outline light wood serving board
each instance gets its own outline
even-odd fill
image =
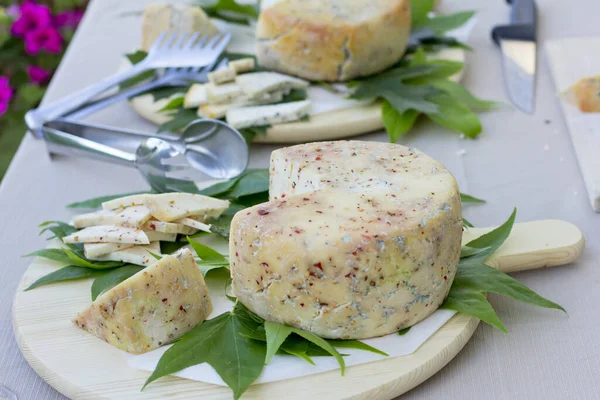
[[[71,323],[72,316],[90,304],[90,280],[44,286],[28,292],[22,291],[38,278],[58,268],[58,263],[38,258],[26,271],[19,285],[13,304],[13,321],[14,333],[22,353],[34,370],[52,386],[68,397],[79,399],[232,399],[230,388],[172,377],[164,378],[152,384],[141,393],[140,389],[150,373],[127,367],[126,354],[78,328]],[[391,399],[417,386],[441,369],[462,349],[477,327],[478,320],[458,313],[413,354],[350,367],[342,377],[338,370],[282,381],[251,386],[242,398],[247,399]],[[577,259],[584,249],[584,238],[578,228],[567,222],[556,220],[546,220],[515,224],[511,235],[490,263],[493,267],[509,272],[567,264]],[[468,241],[490,230],[473,228],[464,232],[463,241]]]

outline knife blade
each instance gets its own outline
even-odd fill
[[[508,96],[514,105],[523,112],[530,114],[534,112],[535,94],[536,61],[537,45],[536,41],[537,15],[535,0],[506,0],[512,6],[509,25],[496,26],[492,31],[492,37],[501,50],[503,58],[503,67],[505,84]]]

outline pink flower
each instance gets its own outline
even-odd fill
[[[13,88],[9,85],[9,81],[8,77],[0,76],[0,115],[4,114],[8,108],[8,105],[13,96]]]
[[[62,12],[58,14],[53,17],[53,25],[59,29],[64,27],[74,29],[78,26],[84,14],[83,10],[71,10]]]
[[[28,1],[20,6],[19,10],[20,14],[13,24],[10,32],[15,36],[19,37],[23,37],[30,32],[39,30],[44,28],[50,26],[51,20],[50,10],[47,6],[35,4],[34,2]]]
[[[39,85],[43,84],[48,81],[51,75],[50,71],[38,66],[26,66],[26,70],[29,76],[31,82]]]
[[[49,53],[60,53],[62,49],[62,38],[57,29],[51,26],[46,26],[46,27],[33,31],[28,32],[25,36],[25,49],[28,54],[33,55],[39,54],[40,50],[44,50]]]

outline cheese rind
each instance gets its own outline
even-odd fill
[[[167,193],[148,196],[145,200],[144,204],[150,211],[153,217],[160,221],[167,222],[171,222],[183,218],[191,216],[214,215],[219,215],[228,208],[230,203],[225,200],[221,200],[202,195],[186,193]]]
[[[271,162],[271,201],[238,212],[232,221],[230,235],[230,259],[234,293],[241,302],[264,319],[283,323],[309,331],[326,338],[359,339],[385,335],[415,324],[428,316],[439,307],[447,295],[458,265],[462,233],[460,197],[455,179],[440,163],[423,154],[399,145],[371,142],[345,141],[307,144],[273,151]]]
[[[148,252],[160,255],[160,244],[157,240],[148,245],[136,246],[116,251],[106,254],[98,256],[86,256],[87,258],[98,261],[119,261],[142,266],[148,266],[157,260]]]
[[[189,250],[184,249],[174,255],[168,255],[98,297],[88,308],[77,315],[73,321],[78,326],[122,350],[135,354],[139,354],[147,352],[169,343],[178,338],[206,319],[213,309],[204,279]]]
[[[146,234],[140,229],[123,227],[119,227],[112,225],[99,225],[85,228],[63,238],[63,243],[116,243],[133,244],[137,245],[142,244],[149,244],[150,242]]]

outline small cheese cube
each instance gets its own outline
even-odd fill
[[[239,60],[231,61],[228,64],[229,68],[235,70],[237,74],[238,74],[251,71],[255,69],[255,59],[250,57],[246,58],[240,59]]]

